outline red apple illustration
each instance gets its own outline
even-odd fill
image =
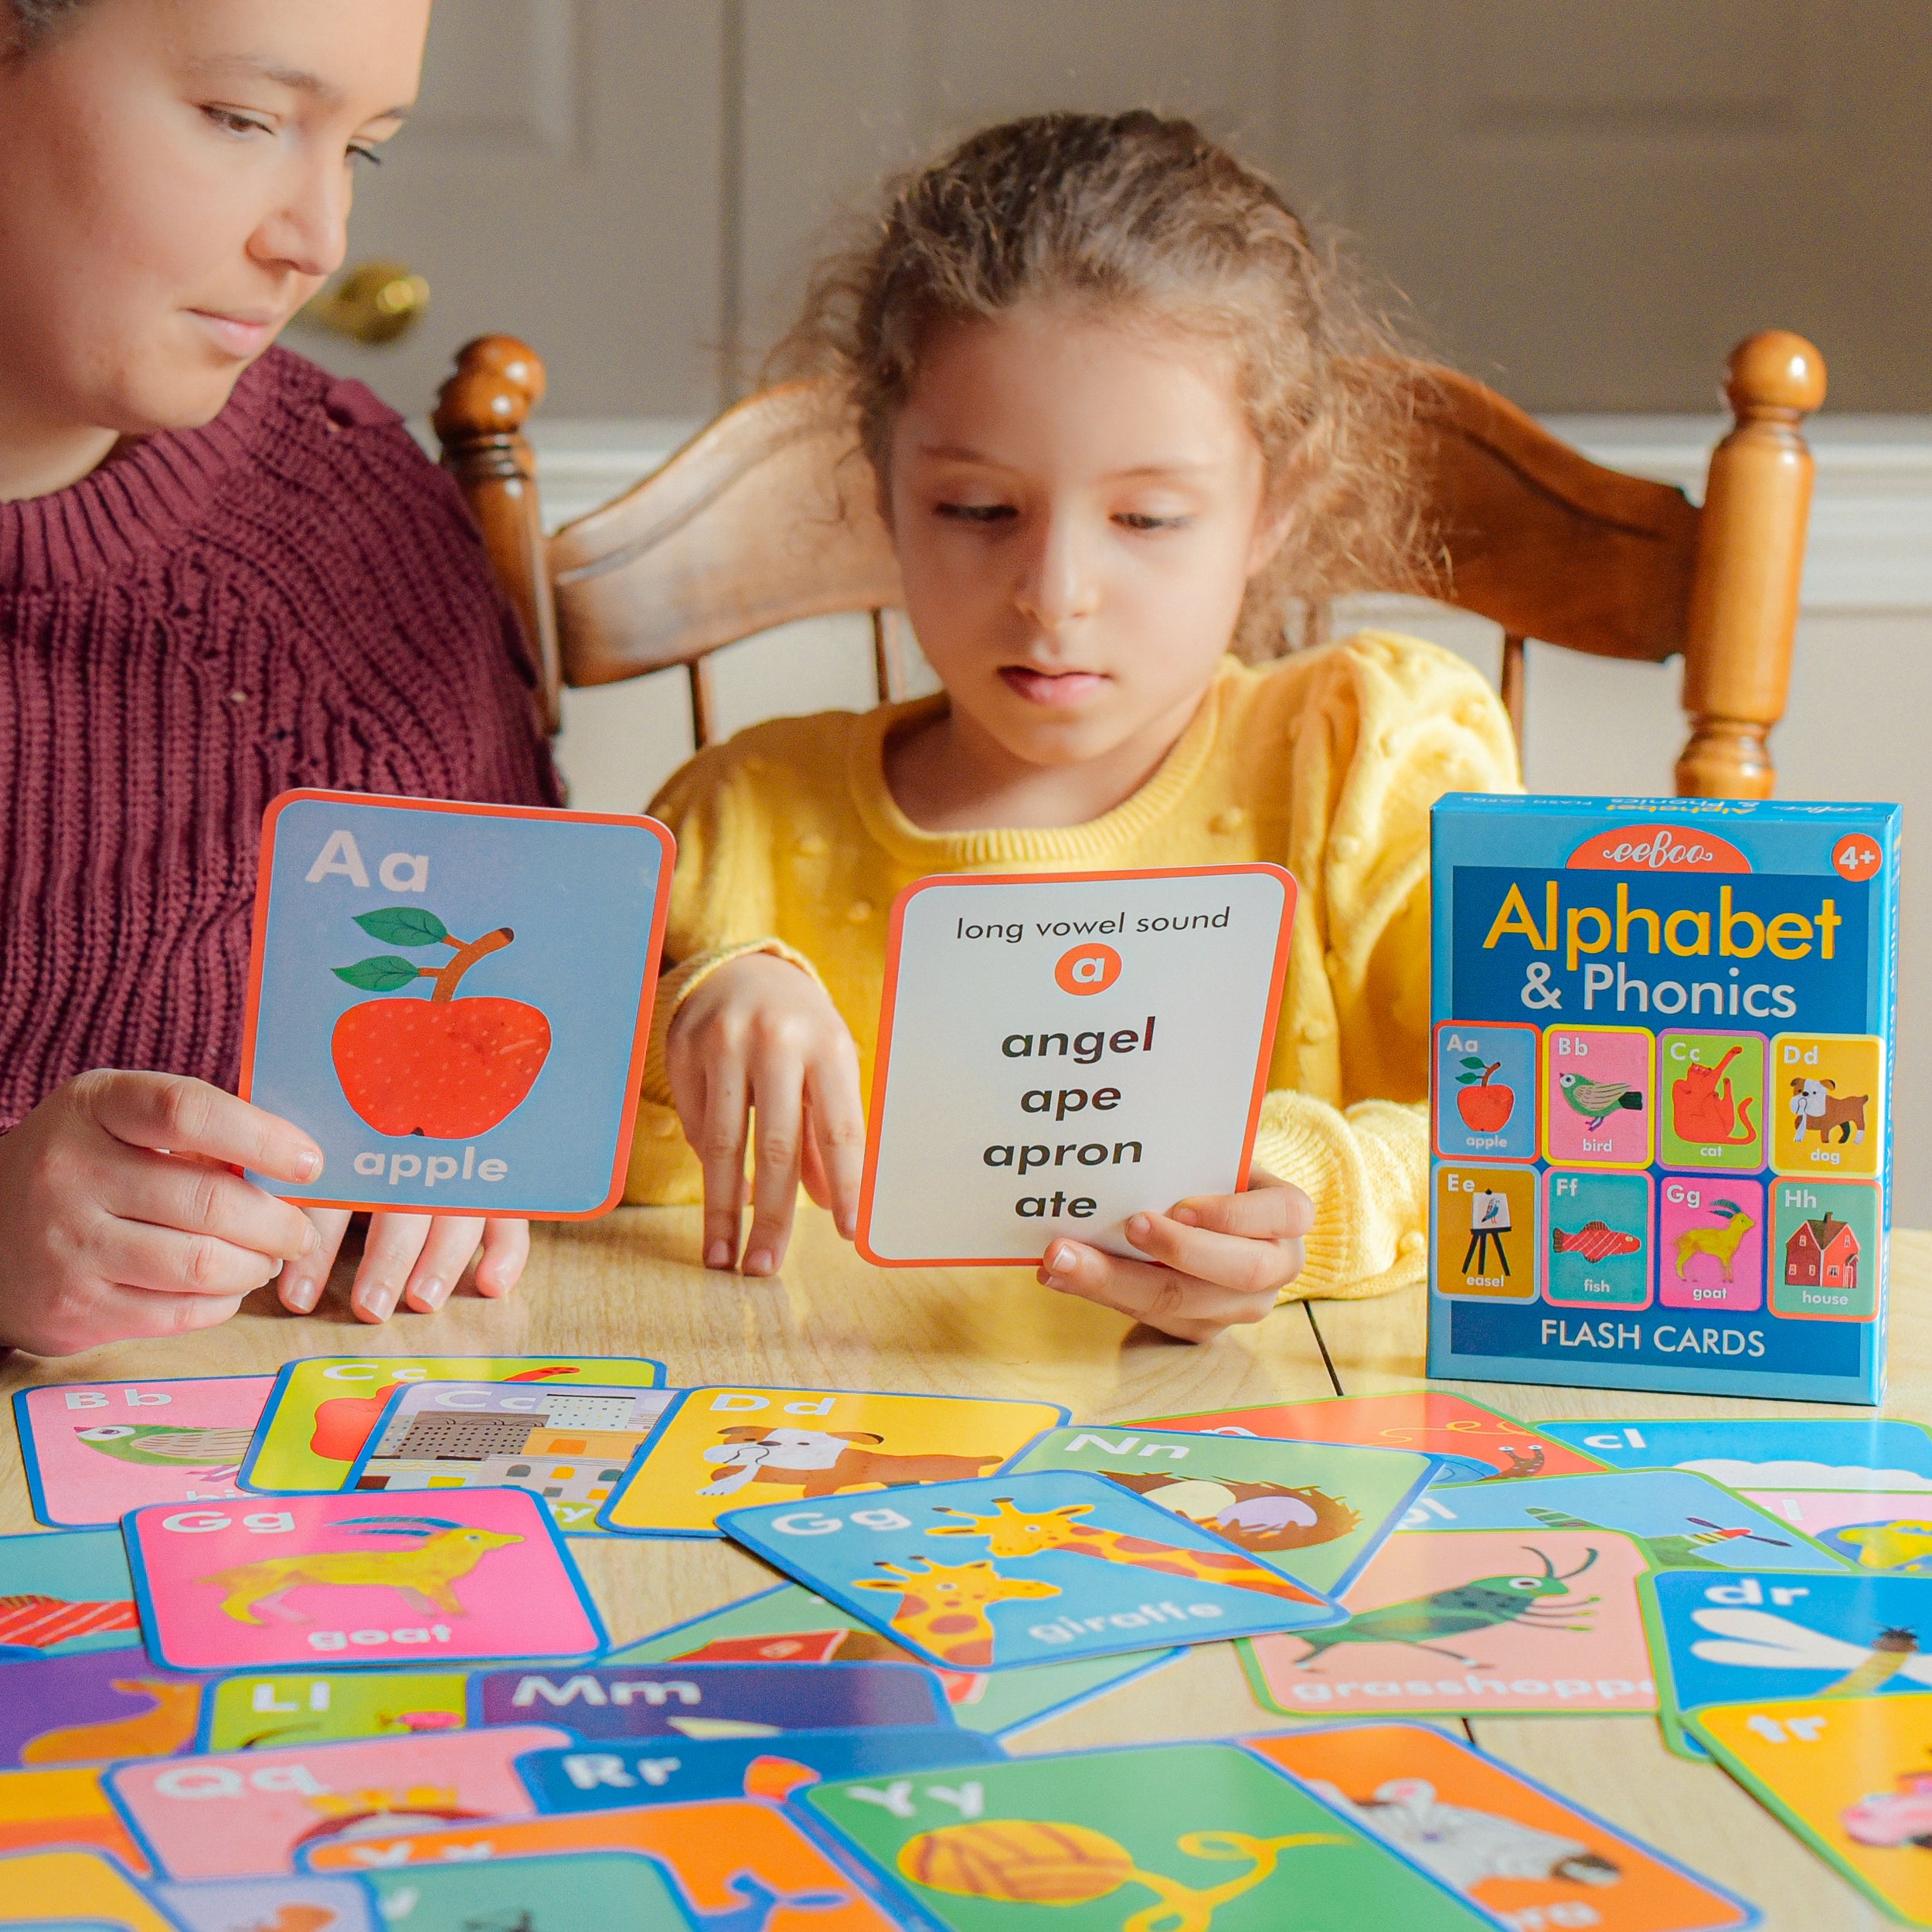
[[[350,1008],[338,1019],[332,1038],[332,1054],[345,1097],[358,1117],[383,1135],[461,1140],[481,1135],[501,1123],[526,1097],[546,1060],[552,1037],[543,1011],[520,1000],[489,996],[455,997],[457,982],[478,961],[512,943],[514,931],[502,927],[471,942],[455,938],[434,915],[419,908],[396,907],[359,916],[355,922],[376,938],[409,947],[441,944],[455,950],[441,967],[417,967],[397,955],[378,956],[332,971],[362,991],[394,992],[422,978],[434,983],[429,998],[385,998]]]
[[[1502,1063],[1499,1062],[1485,1065],[1478,1056],[1465,1057],[1461,1063],[1466,1070],[1458,1077],[1458,1108],[1467,1126],[1474,1132],[1495,1134],[1504,1128],[1513,1112],[1515,1094],[1509,1086],[1491,1080]]]
[[[309,1449],[316,1457],[349,1464],[353,1461],[395,1391],[395,1383],[386,1383],[379,1393],[368,1396],[332,1398],[319,1403],[314,1414]]]

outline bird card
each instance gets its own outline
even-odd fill
[[[130,1515],[124,1526],[148,1652],[165,1665],[196,1671],[315,1666],[319,1660],[420,1670],[427,1665],[593,1655],[607,1645],[600,1618],[548,1512],[529,1492],[516,1488],[447,1492],[425,1513],[410,1496],[290,1497],[238,1505],[154,1505]]]
[[[468,1672],[332,1670],[311,1674],[285,1672],[224,1677],[207,1681],[195,1748],[203,1753],[257,1749],[280,1743],[314,1743],[460,1730],[467,1726]]]
[[[1054,1404],[928,1395],[709,1386],[682,1390],[656,1425],[627,1478],[597,1519],[607,1530],[658,1536],[717,1536],[719,1512],[763,1502],[810,1502],[867,1490],[947,1482],[988,1475],[1000,1468],[1043,1432],[1068,1420],[1069,1411]]]
[[[923,1486],[889,1495],[731,1510],[719,1519],[727,1534],[926,1661],[942,1668],[987,1670],[1331,1624],[1343,1615],[1335,1603],[1132,1492],[1087,1472],[1049,1471]]]
[[[891,912],[856,1246],[880,1266],[1034,1264],[1060,1234],[1130,1257],[1124,1220],[1195,1194],[1225,1195],[1246,1187],[1287,969],[1296,882],[1279,866],[1257,864],[1140,872],[923,877],[901,892]]]
[[[1900,1492],[1862,1488],[1848,1491],[1753,1489],[1746,1492],[1750,1500],[1812,1538],[1843,1561],[1862,1572],[1907,1576],[1932,1576],[1932,1491],[1914,1488]]]
[[[1932,1433],[1915,1423],[1887,1418],[1753,1417],[1740,1420],[1702,1418],[1564,1421],[1540,1424],[1544,1432],[1617,1468],[1687,1468],[1735,1490],[1923,1490],[1927,1509],[1932,1511]]]
[[[1588,1926],[1607,1932],[1740,1932],[1760,1920],[1757,1910],[1455,1736],[1425,1724],[1394,1723],[1312,1728],[1241,1740],[1243,1744],[1397,1852],[1511,1927]]]
[[[397,1389],[426,1382],[492,1383],[563,1388],[577,1384],[650,1388],[662,1386],[664,1365],[646,1359],[553,1356],[427,1358],[400,1355],[385,1357],[317,1357],[289,1362],[279,1372],[240,1475],[243,1489],[267,1494],[331,1493],[341,1489]]]
[[[397,1494],[502,1486],[523,1488],[542,1497],[566,1535],[597,1535],[596,1515],[674,1394],[666,1389],[551,1382],[534,1384],[437,1382],[409,1383],[397,1388],[352,1468],[345,1489]]]
[[[11,1768],[102,1763],[122,1758],[168,1756],[194,1748],[205,1680],[158,1670],[142,1651],[123,1649],[56,1655],[0,1665],[0,1767]]]
[[[1318,1630],[1260,1638],[1242,1647],[1252,1690],[1265,1709],[1292,1716],[1655,1713],[1658,1704],[1634,1585],[1645,1560],[1631,1538],[1596,1530],[1403,1531],[1392,1537],[1343,1599],[1345,1620]]]
[[[129,1383],[61,1384],[22,1389],[13,1396],[15,1420],[35,1517],[54,1528],[114,1526],[126,1512],[150,1502],[233,1498],[240,1468],[273,1383],[268,1376],[230,1376]]]
[[[284,1873],[272,1879],[162,1883],[151,1886],[151,1894],[184,1932],[385,1932],[376,1909],[375,1895],[362,1879],[344,1877],[298,1877]]]
[[[481,1865],[421,1866],[398,1872],[373,1872],[367,1879],[384,1925],[401,1923],[410,1932],[482,1932],[483,1928],[515,1928],[517,1932],[685,1932],[692,1923],[681,1906],[672,1876],[658,1861],[635,1851],[602,1851],[543,1857],[493,1859]]]
[[[110,1852],[133,1869],[145,1872],[148,1862],[103,1789],[101,1767],[65,1767],[0,1771],[0,1853],[40,1846],[87,1845]]]
[[[249,1176],[285,1199],[337,1206],[575,1219],[605,1213],[622,1196],[675,849],[666,828],[642,817],[294,790],[272,801],[264,818],[240,1094],[304,1128],[324,1151],[323,1170],[306,1185]]]
[[[0,1537],[0,1666],[9,1662],[94,1651],[137,1648],[141,1640],[126,1553],[120,1531],[104,1529]]]
[[[56,1922],[67,1932],[83,1932],[87,1924],[115,1928],[117,1932],[182,1932],[180,1928],[114,1859],[94,1850],[63,1847],[18,1853],[0,1859],[0,1924],[49,1925]]]
[[[1336,1594],[1346,1588],[1427,1485],[1437,1466],[1434,1457],[1411,1451],[1380,1450],[1096,1425],[1054,1430],[1033,1445],[1012,1464],[1015,1471],[1083,1468],[1231,1543],[1260,1562],[1319,1590]]]

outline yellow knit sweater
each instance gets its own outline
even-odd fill
[[[884,782],[883,746],[893,732],[944,707],[944,696],[872,710],[772,721],[701,753],[671,779],[650,808],[675,832],[679,849],[661,981],[626,1199],[658,1204],[701,1199],[701,1174],[671,1108],[663,1043],[678,1004],[705,974],[747,951],[777,951],[815,971],[853,1034],[869,1093],[889,907],[901,888],[928,873],[1155,868],[1267,860],[1287,866],[1300,886],[1291,959],[1255,1154],[1259,1163],[1308,1192],[1316,1213],[1295,1295],[1366,1297],[1420,1279],[1426,1245],[1426,1061],[1429,1012],[1429,808],[1445,791],[1517,789],[1518,761],[1505,716],[1493,693],[1461,659],[1413,638],[1367,633],[1255,669],[1226,661],[1196,714],[1153,777],[1124,803],[1091,823],[1061,829],[927,832],[900,811]]]

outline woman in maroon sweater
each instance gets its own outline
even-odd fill
[[[321,1160],[305,1134],[235,1097],[260,821],[267,801],[294,785],[526,804],[559,801],[521,639],[455,491],[371,393],[271,346],[277,331],[342,260],[352,171],[399,126],[417,88],[429,0],[0,0],[0,1342],[53,1354],[217,1323],[278,1271],[286,1306],[315,1307],[349,1219],[338,1210],[298,1211],[226,1172],[228,1162],[298,1181]],[[507,1292],[528,1252],[523,1223],[391,1215],[374,1216],[351,1300],[363,1319],[440,1306],[478,1248],[478,1288]]]

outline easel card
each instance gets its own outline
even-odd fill
[[[342,1206],[566,1219],[600,1215],[621,1199],[648,1034],[675,849],[666,828],[643,818],[294,791],[271,801],[264,818],[240,1094],[304,1128],[325,1151],[324,1171],[306,1185],[250,1176],[285,1199]]]
[[[1597,1420],[1543,1423],[1543,1431],[1617,1468],[1674,1467],[1693,1470],[1736,1490],[1923,1490],[1932,1509],[1932,1434],[1917,1423],[1898,1420],[1757,1417],[1740,1420]]]
[[[138,1648],[141,1635],[124,1546],[119,1530],[104,1529],[0,1537],[0,1663],[50,1655]]]
[[[195,1748],[203,1753],[250,1750],[284,1742],[309,1744],[464,1729],[467,1723],[468,1673],[459,1671],[421,1672],[395,1670],[332,1670],[311,1674],[285,1672],[219,1678],[207,1683]]]
[[[48,1924],[56,1921],[68,1927],[76,1920],[119,1929],[117,1932],[179,1932],[179,1929],[114,1859],[94,1851],[64,1848],[20,1853],[0,1859],[0,1924]]]
[[[423,1866],[393,1873],[373,1872],[367,1881],[376,1894],[384,1925],[402,1923],[411,1932],[483,1932],[484,1928],[517,1928],[519,1932],[685,1932],[691,1923],[679,1902],[674,1882],[661,1862],[636,1852],[611,1851],[491,1861],[483,1865]]]
[[[1060,1234],[1129,1256],[1124,1219],[1196,1194],[1226,1194],[1245,1188],[1285,977],[1296,884],[1279,866],[1258,865],[1132,872],[927,877],[905,889],[892,910],[857,1246],[880,1266],[1033,1264]]]
[[[165,1757],[194,1748],[206,1679],[160,1672],[139,1651],[116,1650],[76,1653],[0,1665],[0,1767],[9,1768],[94,1764],[138,1757]]]

